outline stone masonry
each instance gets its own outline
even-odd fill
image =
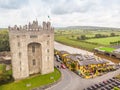
[[[38,21],[33,21],[32,25],[30,22],[29,24],[22,27],[23,26],[19,26],[19,28],[16,24],[14,27],[9,27],[9,34],[10,46],[12,57],[12,64],[13,76],[15,80],[22,79],[30,76],[30,75],[38,73],[45,74],[49,73],[54,71],[54,30],[51,26],[50,22],[43,22],[43,25],[41,26],[38,25]]]

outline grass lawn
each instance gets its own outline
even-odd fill
[[[112,48],[106,47],[102,47],[98,49],[103,50],[105,50],[107,52],[111,52],[116,49]]]
[[[55,41],[65,44],[71,46],[83,49],[90,51],[92,51],[94,48],[99,47],[101,46],[99,45],[95,45],[88,43],[83,42],[78,40],[70,39],[65,36],[55,36]]]
[[[38,75],[30,77],[26,79],[14,82],[3,85],[0,86],[0,90],[29,90],[33,88],[38,87],[52,83],[55,81],[57,81],[61,76],[60,70],[59,72],[56,68],[55,68],[53,73],[42,75]],[[28,84],[31,85],[27,87],[26,85]],[[54,79],[51,79],[51,77],[54,77]]]
[[[86,40],[84,41],[97,43],[99,44],[108,46],[109,44],[110,46],[110,42],[120,41],[120,36],[118,37],[119,36],[115,37],[111,37],[103,38],[91,39]]]

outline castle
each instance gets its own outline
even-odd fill
[[[19,28],[16,24],[14,27],[9,27],[9,36],[10,46],[12,57],[12,64],[13,76],[15,80],[20,79],[22,79],[30,76],[30,75],[38,73],[45,74],[49,73],[54,71],[54,30],[51,26],[50,22],[43,22],[43,25],[41,26],[38,25],[38,21],[36,20],[37,21],[33,21],[33,23],[29,23],[29,24],[22,27],[23,26],[19,26]]]

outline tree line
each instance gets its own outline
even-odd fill
[[[8,30],[0,30],[0,52],[3,51],[10,51],[9,39]]]
[[[82,35],[77,37],[77,40],[83,40],[95,38],[102,38],[109,37],[120,36],[115,34],[116,33],[112,33],[109,35],[99,34],[95,34],[95,36],[93,37],[87,37],[86,35]]]

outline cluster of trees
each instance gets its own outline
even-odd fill
[[[115,45],[120,44],[120,41],[116,41],[114,42],[110,42],[111,45]]]
[[[9,37],[8,32],[7,30],[0,30],[0,52],[3,51],[10,51],[9,41]]]
[[[97,34],[96,33],[94,38],[101,38],[108,37],[108,35]]]
[[[93,37],[86,37],[86,35],[82,35],[78,37],[77,36],[77,40],[83,40],[95,38],[101,38],[110,37],[119,36],[114,33],[109,34],[111,35],[98,34],[94,34],[96,35]]]
[[[80,35],[82,36],[76,38],[79,40],[84,40],[89,39],[85,36],[87,35]]]
[[[109,35],[99,34],[95,34],[95,37],[93,38],[101,38],[110,37],[119,36],[114,33],[112,33]]]

